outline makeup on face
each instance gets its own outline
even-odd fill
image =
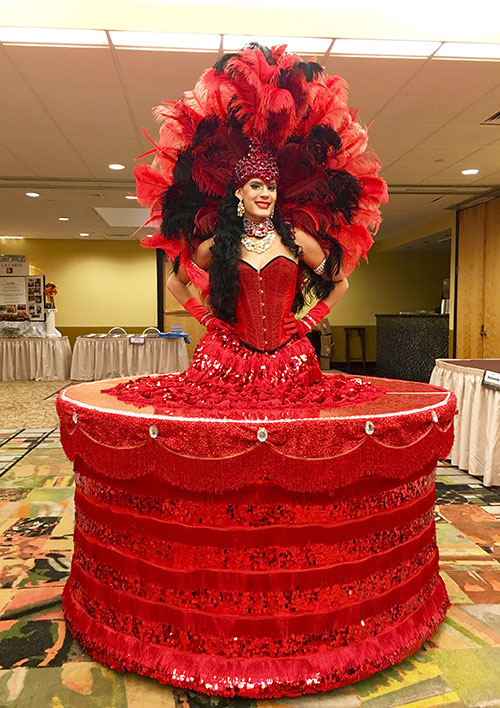
[[[275,180],[268,183],[259,178],[252,178],[240,188],[236,192],[236,196],[243,201],[245,212],[245,218],[256,220],[261,220],[271,215],[275,206],[277,195],[277,185]]]

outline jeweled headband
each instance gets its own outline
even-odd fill
[[[279,175],[279,169],[276,160],[270,153],[266,152],[261,142],[256,139],[252,139],[250,145],[249,152],[237,162],[234,169],[233,178],[234,187],[237,189],[253,178],[259,178],[268,183],[273,180],[277,180]]]

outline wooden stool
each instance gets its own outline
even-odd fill
[[[366,341],[365,337],[366,329],[365,327],[344,327],[345,335],[346,361],[346,368],[347,372],[351,372],[351,361],[355,360],[350,353],[350,338],[352,333],[357,333],[360,338],[362,351],[362,356],[361,358],[363,366],[363,374],[366,374]],[[359,356],[355,359],[359,360]]]

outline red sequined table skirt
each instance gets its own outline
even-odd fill
[[[75,548],[70,578],[63,594],[64,614],[76,639],[91,656],[113,668],[148,675],[162,682],[211,694],[265,698],[320,692],[357,681],[412,654],[435,631],[450,604],[440,576],[433,518],[435,464],[452,446],[455,395],[437,387],[409,382],[383,380],[388,394],[374,403],[321,411],[313,417],[210,418],[157,415],[102,394],[103,382],[76,385],[64,390],[58,401],[63,447],[75,466],[76,486]]]

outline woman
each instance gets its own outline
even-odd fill
[[[265,409],[267,415],[283,415],[283,407],[300,407],[303,414],[312,408],[342,406],[380,398],[385,391],[371,383],[338,375],[323,375],[306,333],[325,317],[348,289],[347,279],[341,277],[340,262],[327,259],[320,245],[312,236],[281,221],[276,203],[279,173],[276,162],[254,139],[247,154],[236,164],[228,196],[221,205],[215,236],[202,242],[194,253],[191,266],[210,276],[209,310],[192,296],[187,286],[191,279],[184,267],[178,266],[167,282],[168,288],[184,308],[208,329],[197,348],[191,367],[182,374],[168,374],[153,378],[147,377],[119,385],[107,392],[138,405],[154,405],[156,410],[164,412],[179,407],[193,412],[200,409],[235,410],[245,413]],[[302,319],[297,320],[292,312],[303,300],[298,267],[309,272],[309,289],[325,295]]]

